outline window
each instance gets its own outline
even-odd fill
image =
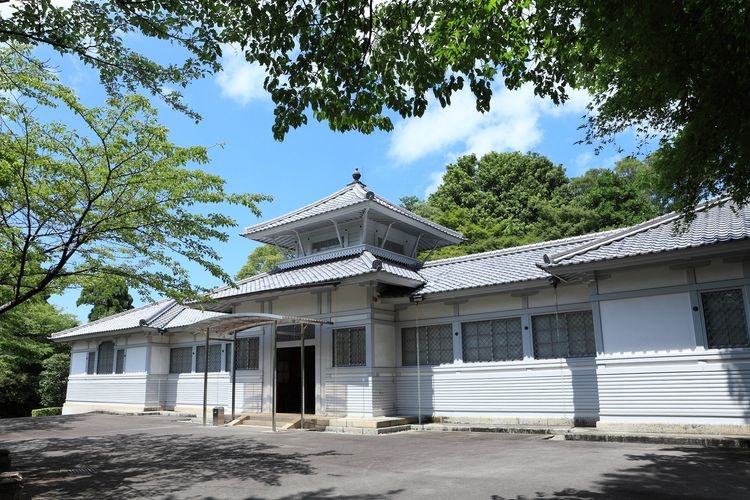
[[[747,325],[743,294],[741,289],[726,290],[706,292],[701,293],[708,345],[709,348],[749,346],[750,342]]]
[[[115,373],[120,374],[124,373],[125,357],[125,349],[117,349],[116,354]]]
[[[107,341],[100,344],[98,350],[96,374],[109,374],[113,373],[114,353],[114,342]]]
[[[217,372],[221,371],[221,344],[214,344],[209,346],[208,357],[208,372]],[[196,367],[195,371],[202,374],[205,370],[205,345],[199,345],[196,349]]]
[[[89,374],[94,374],[95,372],[95,367],[96,353],[95,351],[91,351],[87,353],[87,368],[86,373]]]
[[[366,352],[365,327],[355,327],[353,328],[342,328],[333,330],[334,366],[340,367],[351,366],[362,366],[366,365]]]
[[[520,317],[487,321],[471,322],[462,324],[462,331],[463,361],[468,362],[493,361],[518,360],[523,359],[522,327]]]
[[[192,370],[192,347],[180,347],[170,349],[170,373],[190,373]]]
[[[237,370],[255,370],[259,369],[259,347],[260,341],[259,337],[250,337],[237,339],[237,347],[236,366]]]
[[[543,359],[595,356],[596,352],[594,336],[593,317],[591,311],[580,311],[555,314],[542,315],[532,317],[533,340],[535,359]]]
[[[277,333],[277,342],[288,341],[300,341],[301,324],[290,324],[286,325],[278,326],[276,331]],[[315,326],[312,324],[305,324],[305,340],[311,340],[315,338]]]
[[[319,241],[312,242],[312,253],[316,253],[320,252],[334,248],[338,248],[342,246],[337,238],[331,238]]]
[[[446,363],[451,363],[454,361],[452,332],[452,325],[448,324],[442,325],[432,325],[419,327],[419,365],[436,365]],[[402,328],[402,364],[406,366],[409,365],[417,365],[417,327]]]

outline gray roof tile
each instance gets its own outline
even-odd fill
[[[218,299],[241,295],[312,285],[335,281],[371,273],[378,272],[372,268],[372,262],[377,259],[368,251],[363,251],[360,255],[350,258],[326,262],[304,267],[261,274],[252,277],[238,283],[237,287],[226,287],[218,289],[209,296],[214,299]],[[381,259],[382,267],[379,272],[402,278],[409,279],[421,284],[424,280],[417,272],[400,265]]]
[[[161,301],[126,311],[97,320],[90,323],[52,334],[51,338],[56,339],[65,338],[97,333],[112,332],[137,328],[144,326],[152,326],[152,323],[159,320],[162,315],[169,312],[175,308],[178,312],[185,307],[178,305],[172,300],[163,300]],[[142,319],[145,325],[141,325]]]
[[[535,265],[540,262],[545,253],[571,250],[596,238],[613,233],[609,232],[599,233],[510,248],[465,256],[428,262],[418,271],[427,283],[417,293],[428,294],[507,284],[547,278],[549,274]]]
[[[723,242],[741,240],[750,238],[750,204],[740,208],[724,199],[705,203],[697,208],[694,221],[681,232],[678,227],[683,219],[681,213],[672,213],[594,240],[589,243],[575,248],[548,253],[544,267],[551,269],[569,265],[587,263],[701,247]]]
[[[252,237],[253,234],[282,226],[319,215],[336,211],[359,204],[365,205],[372,203],[421,223],[459,240],[463,240],[463,236],[458,232],[417,215],[408,210],[378,196],[374,195],[371,199],[366,196],[368,192],[363,184],[355,182],[324,198],[299,209],[259,224],[245,228],[245,236]]]

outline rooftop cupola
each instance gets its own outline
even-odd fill
[[[292,250],[296,257],[278,267],[282,268],[351,255],[364,251],[369,251],[380,258],[407,263],[416,263],[416,256],[421,251],[459,243],[463,241],[462,234],[417,215],[377,195],[361,182],[361,173],[356,168],[352,174],[353,180],[343,188],[328,196],[289,213],[247,228],[243,234],[246,238]]]

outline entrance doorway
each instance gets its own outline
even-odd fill
[[[302,406],[301,381],[302,377],[301,366],[301,351],[300,347],[277,348],[277,413],[300,413]],[[307,346],[304,348],[305,354],[305,413],[315,414],[315,346]]]

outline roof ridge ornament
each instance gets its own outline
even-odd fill
[[[355,184],[359,184],[364,187],[365,186],[361,181],[361,173],[360,173],[358,168],[355,168],[355,169],[352,174],[353,182],[350,183],[350,185]]]

